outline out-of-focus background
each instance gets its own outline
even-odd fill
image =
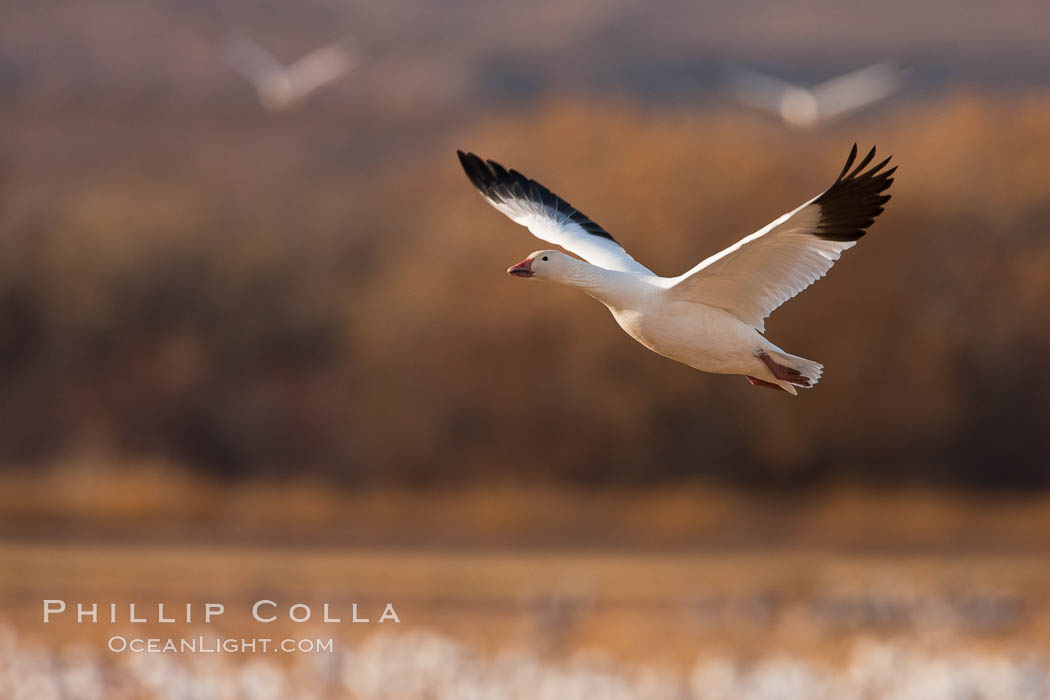
[[[0,7],[0,697],[1044,698],[1050,693],[1050,226],[1050,11],[1044,3],[800,3],[450,2],[48,0]],[[885,214],[830,275],[773,316],[766,333],[780,346],[826,365],[820,386],[793,399],[666,361],[625,337],[602,306],[570,290],[508,279],[504,268],[544,245],[485,205],[460,171],[454,149],[472,150],[535,177],[591,216],[658,274],[676,275],[830,185],[854,141],[892,155],[901,167]],[[215,659],[111,654],[104,641],[127,625],[41,625],[41,599],[244,603],[264,597],[287,602],[397,604],[401,625],[340,626],[337,654],[281,660],[248,654]],[[222,634],[259,636],[266,629],[229,622]],[[857,105],[846,114],[823,111],[845,95]]]

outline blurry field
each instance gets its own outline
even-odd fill
[[[1050,560],[1046,539],[1050,502],[1041,497],[974,497],[941,492],[844,489],[764,495],[699,486],[635,491],[481,487],[427,491],[363,490],[297,483],[222,483],[142,463],[135,471],[67,468],[5,476],[0,496],[0,698],[551,698],[839,699],[1044,698],[1050,693]],[[331,654],[117,654],[105,650],[108,637],[199,636],[336,639]],[[151,623],[73,624],[69,613],[44,626],[41,620],[44,598],[101,603],[102,617],[114,601],[123,620],[132,601]],[[155,605],[164,602],[169,613],[193,602],[196,623],[157,624]],[[278,621],[265,625],[250,619],[250,605],[261,598],[278,602]],[[313,621],[293,625],[284,613],[293,602],[311,605]],[[209,626],[198,623],[204,602],[222,602],[227,612]],[[376,621],[387,602],[394,604],[401,623]],[[342,624],[317,624],[325,602]],[[350,624],[353,602],[370,624]]]
[[[430,549],[288,548],[30,544],[10,542],[0,546],[0,617],[7,620],[1,639],[8,668],[0,682],[29,684],[28,671],[38,664],[53,680],[87,659],[113,688],[99,696],[82,689],[17,697],[121,697],[116,688],[139,689],[125,697],[606,697],[667,697],[859,697],[986,698],[1039,697],[1049,690],[1050,560],[1041,554],[867,555],[798,550],[751,553]],[[104,651],[107,637],[111,635],[336,638],[335,654],[267,655],[119,655]],[[211,625],[41,623],[41,598],[138,604],[153,619],[156,603],[223,601],[228,612]],[[297,601],[311,605],[317,616],[326,601],[344,624],[256,623],[248,615],[253,600],[276,600],[281,611]],[[394,603],[402,623],[375,623],[384,603]],[[374,621],[367,625],[347,625],[352,602]],[[523,677],[548,678],[548,691],[520,685]],[[148,690],[157,673],[169,674],[169,688]],[[222,674],[237,692],[227,695],[215,690]],[[272,680],[259,689],[250,684],[261,675]]]
[[[698,482],[651,486],[590,488],[557,484],[472,483],[436,488],[351,487],[313,479],[262,479],[227,481],[194,473],[162,460],[126,460],[121,467],[95,454],[43,467],[0,472],[0,540],[34,541],[309,546],[572,549],[701,549],[717,551],[800,547],[840,551],[925,553],[1050,552],[1050,495],[1043,493],[979,493],[915,487],[874,488],[855,485],[757,490]]]

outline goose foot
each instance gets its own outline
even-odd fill
[[[800,386],[807,387],[811,385],[810,379],[804,375],[797,369],[780,364],[774,361],[766,352],[761,352],[756,355],[767,365],[775,378],[795,384]]]
[[[777,384],[760,379],[749,375],[745,375],[750,384],[754,386],[760,386],[781,391],[786,391],[784,388]]]

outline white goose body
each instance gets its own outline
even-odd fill
[[[855,145],[839,178],[828,190],[678,277],[659,277],[633,259],[606,231],[534,180],[468,153],[458,153],[469,178],[491,204],[543,240],[553,242],[581,256],[583,260],[552,250],[537,251],[507,271],[511,274],[576,286],[607,306],[624,332],[652,351],[707,373],[745,375],[752,384],[797,394],[796,387],[810,388],[820,380],[822,365],[785,352],[763,337],[765,316],[825,274],[842,252],[855,244],[882,209],[895,167],[881,173],[889,158],[861,173],[874,157],[874,148],[851,173],[857,150]]]
[[[657,290],[650,304],[643,311],[610,309],[620,326],[632,337],[650,350],[699,370],[712,373],[749,375],[773,381],[772,372],[754,355],[757,350],[774,350],[773,346],[763,336],[722,309],[705,305],[670,299],[665,290]]]
[[[536,255],[546,253],[548,257],[560,256],[572,271],[569,284],[578,287],[605,305],[623,330],[641,344],[656,353],[705,372],[721,374],[742,374],[774,383],[779,381],[757,355],[760,351],[785,354],[753,328],[723,309],[677,298],[669,292],[666,278],[603,269],[555,251],[539,251]]]

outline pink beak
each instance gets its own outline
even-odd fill
[[[532,258],[523,261],[507,269],[509,275],[528,278],[533,276],[532,265]]]

